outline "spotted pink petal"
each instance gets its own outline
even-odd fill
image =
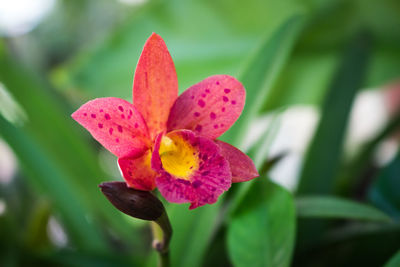
[[[221,152],[223,156],[229,163],[232,174],[232,183],[243,182],[248,181],[259,176],[259,174],[251,158],[241,151],[235,147],[225,142],[218,140],[213,141],[221,148]]]
[[[157,174],[151,167],[151,151],[147,150],[144,154],[139,156],[135,158],[118,158],[118,164],[124,178],[128,186],[139,190],[148,191],[154,190],[156,186],[155,183],[155,178]]]
[[[165,130],[169,112],[178,94],[178,82],[174,64],[164,41],[159,35],[153,33],[147,41],[138,62],[134,78],[133,89],[133,104],[142,115],[147,124],[152,141],[158,133]]]
[[[161,140],[163,135],[161,134],[157,136],[152,158],[152,168],[160,174],[156,179],[156,184],[160,192],[168,201],[176,203],[184,203],[191,202],[190,209],[193,209],[203,205],[215,203],[220,195],[225,191],[229,189],[231,185],[231,173],[228,162],[221,154],[220,148],[211,140],[205,137],[197,136],[194,132],[187,130],[180,130],[171,132],[167,136],[173,140],[179,138],[183,139],[193,147],[198,161],[198,168],[193,171],[190,176],[185,179],[177,177],[172,174],[167,172],[163,166],[162,160],[159,154]]]
[[[209,138],[214,139],[218,137],[230,128],[240,115],[244,106],[245,100],[245,90],[241,83],[231,76],[225,75],[215,75],[208,78],[192,86],[179,96],[171,110],[168,122],[168,131],[176,129],[188,129]]]
[[[112,153],[118,157],[134,157],[139,155],[145,151],[150,146],[147,127],[142,117],[132,104],[124,100],[117,98],[110,97],[108,98],[100,98],[92,100],[84,104],[75,112],[70,116],[89,131],[96,140]]]

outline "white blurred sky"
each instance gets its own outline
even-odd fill
[[[34,28],[53,8],[58,0],[0,0],[0,34],[8,36],[15,36],[24,34],[28,32]]]
[[[58,0],[0,0],[0,35],[7,36],[18,36],[27,33],[36,27],[52,10],[57,4]],[[149,0],[117,0],[119,3],[133,6],[136,5],[140,5],[145,3]]]

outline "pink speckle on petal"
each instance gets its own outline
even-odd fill
[[[205,106],[205,102],[201,99],[198,101],[198,105],[203,108]]]
[[[125,119],[125,115],[123,114],[121,114],[121,118],[124,119]]]
[[[134,126],[136,128],[140,127],[139,126],[138,123],[135,123]]]
[[[206,96],[206,94],[202,94],[202,97],[205,98]]]
[[[222,107],[221,111],[224,112],[225,112],[225,107]]]
[[[214,126],[215,129],[218,129],[218,125],[216,123]]]
[[[103,124],[99,123],[98,126],[100,129],[103,128]]]
[[[194,95],[193,96],[192,94],[191,99],[194,99]]]
[[[122,113],[124,110],[122,106],[118,106],[118,108]]]
[[[216,85],[219,85],[220,84],[218,80],[216,83]]]
[[[113,132],[113,128],[110,128],[109,131],[109,133],[111,136]]]
[[[197,132],[201,132],[202,128],[202,126],[201,125],[197,125],[195,129]]]
[[[122,133],[123,130],[121,125],[118,125],[117,127],[118,131]]]
[[[119,143],[119,139],[117,138],[114,140],[118,143]]]
[[[87,116],[87,113],[82,114],[85,116]]]
[[[195,117],[199,117],[200,115],[200,113],[199,112],[195,112],[194,115]]]
[[[230,93],[231,90],[227,88],[225,88],[224,91],[226,94]]]
[[[193,182],[192,185],[194,188],[197,188],[201,186],[202,184],[202,182],[198,180],[197,180]]]
[[[210,90],[208,89],[205,90],[206,93],[210,93]]]
[[[132,110],[129,110],[129,116],[132,116],[133,113]]]
[[[212,120],[216,119],[216,114],[213,112],[210,113],[210,117]]]
[[[106,120],[110,120],[111,118],[109,114],[105,114],[104,117]]]
[[[105,110],[101,109],[100,108],[99,112],[103,112]]]
[[[93,118],[96,118],[96,114],[91,114],[92,119]]]
[[[235,99],[234,101],[233,99],[231,102],[232,105],[235,105],[236,103]]]
[[[224,102],[228,102],[229,101],[228,97],[224,96],[223,95],[223,100]]]

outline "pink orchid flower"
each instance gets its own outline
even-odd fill
[[[251,159],[237,148],[216,139],[231,127],[240,115],[245,104],[245,89],[239,81],[229,75],[217,75],[209,77],[189,88],[178,97],[178,83],[174,64],[164,41],[159,35],[153,33],[147,41],[140,57],[134,77],[133,90],[133,103],[114,97],[94,99],[81,106],[71,117],[89,131],[95,139],[118,158],[118,165],[128,186],[140,190],[150,191],[157,187],[160,192],[168,201],[176,203],[191,203],[190,209],[216,202],[219,195],[230,188],[232,182],[242,182],[257,177],[258,173]]]

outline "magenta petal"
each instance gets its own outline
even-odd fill
[[[245,90],[241,83],[231,76],[225,75],[214,75],[192,86],[179,96],[171,110],[169,117],[167,126],[169,131],[176,129],[189,129],[205,137],[213,139],[218,137],[231,127],[240,115],[244,106],[245,100]]]
[[[72,114],[72,118],[88,130],[96,140],[112,153],[118,157],[134,157],[139,155],[145,151],[149,145],[149,137],[146,125],[142,117],[132,104],[122,99],[110,97],[108,98],[100,98],[89,101],[80,107],[77,111]]]
[[[228,162],[221,154],[220,148],[211,140],[207,138],[195,135],[192,131],[186,130],[181,130],[166,134],[170,139],[175,140],[181,138],[190,144],[196,152],[196,155],[198,164],[196,169],[185,179],[179,178],[168,172],[163,168],[162,161],[159,154],[160,143],[162,138],[162,134],[157,136],[152,158],[152,167],[160,174],[156,179],[156,184],[160,192],[168,201],[176,203],[191,203],[190,209],[209,204],[215,203],[220,195],[225,191],[229,189],[231,184],[231,173]]]
[[[155,183],[155,178],[157,174],[151,167],[150,160],[151,162],[151,151],[147,150],[144,154],[138,157],[134,158],[118,158],[118,164],[124,178],[128,186],[139,190],[148,191],[154,190],[156,186]]]
[[[239,182],[243,182],[248,181],[254,178],[260,176],[251,158],[235,147],[229,144],[219,140],[215,140],[215,143],[221,148],[221,152],[225,159],[229,162],[232,175],[232,182],[234,183]]]

